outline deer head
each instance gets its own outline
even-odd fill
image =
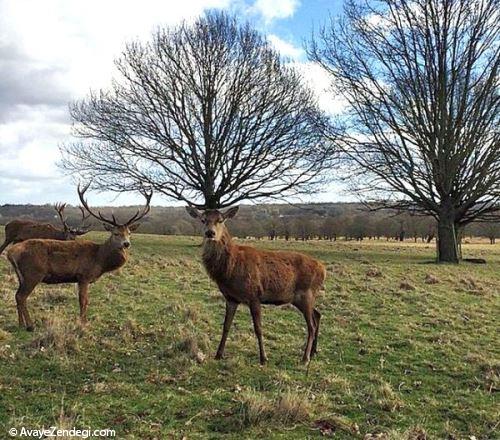
[[[225,228],[225,222],[226,220],[234,217],[238,211],[239,207],[238,206],[230,208],[224,212],[217,210],[206,210],[201,212],[194,208],[188,206],[186,209],[190,216],[199,220],[204,226],[203,230],[204,230],[203,234],[206,240],[218,241],[222,238]]]
[[[104,216],[98,211],[96,213],[91,210],[84,196],[90,185],[89,182],[83,189],[78,186],[78,194],[84,209],[93,217],[100,221],[103,225],[105,229],[111,233],[109,240],[109,242],[113,248],[120,249],[126,249],[130,247],[130,233],[136,231],[140,224],[138,222],[150,212],[150,203],[152,196],[152,191],[145,191],[142,193],[146,200],[146,205],[135,213],[129,220],[120,224],[112,213],[110,219]]]

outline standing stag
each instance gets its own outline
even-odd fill
[[[82,208],[80,208],[82,213],[82,228],[72,228],[67,224],[67,220],[64,216],[64,211],[67,204],[57,204],[54,206],[64,229],[59,229],[48,223],[42,223],[30,220],[13,220],[5,226],[5,238],[4,242],[0,247],[0,255],[9,244],[22,242],[29,239],[39,238],[40,239],[67,240],[75,240],[77,236],[85,234],[89,231],[89,226],[84,224],[88,218]]]
[[[226,220],[235,216],[239,207],[232,208],[224,212],[213,210],[207,210],[202,213],[191,207],[186,207],[187,211],[191,216],[200,220],[204,226],[204,238],[202,259],[209,276],[215,281],[226,300],[226,310],[222,336],[216,355],[216,360],[223,357],[226,340],[238,305],[243,303],[249,306],[260,351],[260,363],[264,364],[267,360],[263,344],[261,324],[261,304],[283,305],[291,303],[301,311],[307,323],[308,335],[302,362],[308,363],[312,355],[316,353],[321,314],[314,307],[316,297],[324,283],[326,272],[322,263],[304,254],[285,251],[267,251],[235,244],[225,225]]]
[[[20,327],[24,325],[29,332],[34,328],[28,312],[26,302],[28,296],[39,283],[51,284],[70,283],[78,283],[80,310],[80,318],[83,324],[87,322],[88,292],[89,285],[99,279],[103,274],[117,269],[124,265],[128,257],[128,249],[130,245],[130,233],[136,230],[139,226],[137,222],[149,212],[152,193],[144,194],[146,201],[145,207],[124,223],[118,223],[114,215],[109,218],[104,217],[100,212],[94,213],[89,207],[84,197],[89,184],[83,190],[78,187],[78,193],[82,204],[90,215],[102,222],[106,230],[110,232],[109,238],[101,245],[87,240],[71,241],[62,241],[42,239],[32,239],[16,244],[9,249],[7,256],[15,270],[19,281],[19,287],[16,294],[16,302]]]

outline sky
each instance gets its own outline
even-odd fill
[[[60,145],[71,141],[71,122],[68,111],[68,103],[85,97],[89,91],[108,87],[114,74],[113,62],[127,42],[138,38],[145,41],[158,26],[173,26],[184,20],[192,20],[207,10],[215,8],[229,11],[253,23],[256,28],[268,36],[270,42],[303,72],[305,78],[318,94],[319,104],[329,112],[338,111],[342,104],[326,92],[330,81],[320,68],[308,62],[304,49],[304,42],[310,38],[312,31],[322,25],[330,14],[335,15],[341,11],[341,0],[143,0],[139,2],[132,0],[0,0],[0,204],[41,204],[62,201],[77,204],[75,182],[58,167]],[[89,194],[90,203],[115,205],[140,203],[142,199],[136,195]],[[345,199],[346,195],[330,187],[314,201],[337,201]],[[153,199],[153,205],[173,205],[172,201],[158,196]]]

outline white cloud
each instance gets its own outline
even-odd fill
[[[0,0],[0,90],[0,184],[4,190],[0,192],[0,203],[45,203],[60,200],[77,203],[74,186],[55,165],[59,158],[59,145],[69,139],[70,125],[67,102],[85,96],[91,88],[106,87],[110,82],[114,68],[113,61],[121,52],[125,42],[137,38],[146,39],[157,26],[174,25],[185,19],[191,20],[209,8],[228,8],[232,0],[185,0],[178,2],[159,0],[105,0],[70,1],[64,0]],[[126,195],[115,203],[141,202],[140,198]],[[104,202],[109,201],[113,196],[96,198]]]
[[[0,0],[0,186],[5,189],[0,192],[0,203],[47,203],[59,200],[77,203],[74,185],[56,166],[59,156],[59,146],[69,140],[70,122],[67,107],[68,102],[86,96],[89,90],[108,86],[114,71],[113,60],[120,54],[125,42],[138,38],[146,40],[157,26],[178,24],[183,20],[191,20],[210,8],[224,8],[247,15],[259,14],[267,25],[273,20],[291,17],[299,6],[300,0],[185,0],[177,2],[161,0],[95,0],[79,1],[57,0]],[[303,56],[303,50],[275,35],[270,35],[270,41],[282,54],[298,62]],[[312,78],[312,83],[316,88],[322,80],[319,75],[304,67],[305,77]],[[125,195],[114,203],[142,203],[141,197]],[[114,195],[106,194],[91,198],[103,204],[113,200]],[[320,100],[326,105],[327,99],[323,96]]]
[[[85,1],[49,0],[0,0],[0,40],[4,43],[14,43],[41,66],[65,68],[67,74],[64,82],[80,94],[85,94],[90,87],[100,87],[106,85],[113,70],[113,60],[121,51],[126,41],[137,38],[148,38],[152,30],[159,25],[170,25],[178,23],[184,19],[191,19],[199,15],[206,9],[228,7],[231,0],[186,0],[174,3],[161,0],[143,0],[139,3],[133,0],[89,0]]]
[[[301,73],[304,80],[316,94],[320,108],[332,116],[341,113],[346,107],[347,103],[340,95],[334,96],[332,89],[332,84],[330,75],[321,67],[314,63],[310,62],[295,62],[291,64]]]
[[[268,35],[268,39],[273,46],[278,51],[284,56],[294,59],[300,59],[304,55],[304,51],[302,48],[294,46],[293,44],[288,42],[273,34]]]
[[[300,4],[300,0],[256,0],[254,5],[254,9],[263,16],[266,22],[269,22],[275,19],[279,19],[291,17],[296,11]]]

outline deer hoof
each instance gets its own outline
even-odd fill
[[[224,358],[222,357],[224,357],[222,353],[216,353],[215,358],[215,360],[220,360]]]
[[[26,330],[29,332],[33,332],[34,330],[34,326],[32,325],[28,325],[27,327],[26,325]]]

